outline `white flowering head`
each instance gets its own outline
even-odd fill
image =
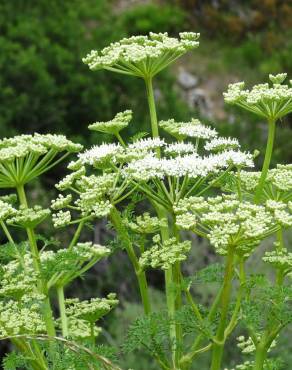
[[[264,187],[264,191],[262,195],[262,201],[271,200],[287,202],[291,198],[292,184],[292,165],[277,165],[277,167],[269,170],[265,182]],[[240,185],[243,191],[253,195],[258,185],[261,173],[257,172],[241,171],[240,174]],[[237,174],[231,174],[231,178],[229,178],[229,186],[238,181]]]
[[[89,126],[88,128],[93,131],[96,131],[109,134],[116,135],[123,129],[127,127],[132,118],[132,111],[130,110],[126,110],[126,111],[118,113],[116,115],[112,120],[103,122],[96,122],[90,125]]]
[[[282,73],[275,76],[271,75],[269,77],[272,83],[272,86],[267,83],[255,85],[251,90],[244,90],[244,81],[228,85],[228,91],[224,95],[225,102],[229,104],[236,105],[267,119],[276,121],[291,112],[292,112],[292,90],[291,86],[285,85],[282,84],[286,77],[286,73]]]
[[[82,60],[92,70],[106,69],[111,71],[143,78],[152,77],[165,68],[179,57],[183,55],[190,50],[197,48],[199,44],[198,39],[200,34],[191,32],[184,32],[179,34],[180,38],[169,37],[167,33],[150,33],[149,36],[133,36],[129,38],[125,38],[108,46],[100,51],[93,50]]]
[[[11,138],[6,138],[0,141],[0,188],[15,188],[20,185],[23,185],[46,171],[53,166],[59,153],[64,152],[66,153],[77,152],[83,147],[79,144],[75,144],[61,135],[45,135],[36,134],[32,135],[22,135]]]
[[[234,195],[222,195],[224,196],[210,197],[206,199],[202,197],[191,197],[183,199],[176,205],[175,210],[177,214],[177,224],[180,228],[194,231],[198,234],[208,238],[219,254],[225,255],[230,247],[235,249],[236,253],[241,256],[248,257],[253,249],[259,244],[261,240],[274,233],[274,220],[272,214],[265,207],[252,204],[248,202],[240,202]]]
[[[204,125],[197,119],[193,119],[189,122],[176,122],[173,118],[168,120],[159,122],[159,126],[165,131],[176,138],[179,141],[183,140],[188,137],[198,139],[210,139],[215,138],[218,134],[215,129],[214,129],[209,126]]]
[[[116,156],[123,151],[122,145],[113,143],[111,144],[103,144],[94,146],[90,149],[84,152],[79,154],[79,158],[82,164],[91,165],[97,168],[103,168],[115,163],[116,163]]]
[[[204,147],[207,151],[219,152],[228,149],[235,150],[241,148],[237,139],[233,138],[216,137],[206,143]]]

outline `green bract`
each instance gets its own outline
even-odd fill
[[[145,78],[154,76],[178,58],[190,50],[197,48],[199,44],[198,39],[201,34],[190,32],[181,32],[180,39],[169,37],[167,33],[150,33],[149,36],[134,36],[123,39],[118,42],[113,43],[99,52],[93,49],[82,61],[89,66],[91,70],[106,69],[115,72]]]

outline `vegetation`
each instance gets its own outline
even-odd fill
[[[93,71],[103,69],[123,75],[140,78],[145,84],[150,120],[148,133],[138,132],[126,142],[121,132],[131,123],[133,113],[129,110],[117,114],[112,120],[97,122],[88,126],[91,130],[107,134],[114,139],[81,152],[82,147],[59,135],[22,135],[0,141],[0,187],[13,191],[1,198],[1,226],[7,242],[2,258],[1,306],[0,315],[2,340],[9,339],[16,349],[4,358],[4,369],[68,369],[119,369],[119,350],[97,342],[101,329],[96,324],[119,304],[116,293],[108,293],[105,298],[66,298],[66,288],[102,259],[115,252],[116,248],[80,241],[81,232],[99,219],[106,218],[115,231],[119,247],[126,252],[134,270],[144,311],[131,326],[122,346],[124,354],[140,349],[162,369],[190,370],[202,353],[209,353],[210,370],[222,370],[226,345],[235,330],[239,330],[238,346],[249,358],[234,369],[283,369],[282,359],[269,355],[282,332],[291,322],[291,290],[288,283],[292,270],[291,255],[285,244],[283,233],[292,226],[292,208],[291,165],[278,164],[276,168],[270,169],[277,122],[292,111],[292,88],[284,84],[287,74],[269,75],[270,83],[256,85],[250,90],[245,90],[243,82],[230,84],[224,95],[226,103],[237,106],[266,120],[268,125],[268,136],[262,171],[253,171],[256,153],[243,152],[237,139],[221,137],[215,129],[194,119],[188,122],[177,122],[173,119],[158,121],[153,86],[155,76],[178,58],[199,46],[199,33],[182,32],[177,39],[162,33],[125,38],[99,51],[91,51],[83,60]],[[48,208],[32,204],[26,190],[31,182],[75,152],[79,152],[76,159],[67,165],[70,172],[55,187],[61,192]],[[220,257],[222,265],[211,264],[194,276],[186,275],[181,268],[192,247],[191,233],[206,240]],[[154,310],[148,286],[149,269],[162,270],[165,280],[165,304],[163,310]],[[51,240],[36,233],[38,226],[50,218],[57,230],[74,225],[76,231],[67,246],[59,247],[58,238]],[[272,236],[276,239],[273,248],[265,253],[262,259],[274,273],[274,278],[264,271],[250,272],[248,262],[265,239]],[[191,290],[194,283],[213,282],[218,284],[217,294],[210,304],[199,303]],[[149,212],[139,213],[140,202],[148,204]],[[173,139],[166,141],[160,135],[162,129]],[[56,298],[58,305],[58,316],[53,312],[53,303]],[[23,231],[19,234],[12,231],[15,227]]]

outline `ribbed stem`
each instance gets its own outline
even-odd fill
[[[48,294],[47,284],[45,280],[42,278],[41,265],[40,257],[36,241],[34,230],[31,228],[27,228],[26,230],[29,241],[33,263],[34,269],[36,273],[40,276],[38,286],[38,291],[45,296],[43,307],[43,314],[46,326],[47,332],[49,336],[55,336],[56,334],[51,306],[50,301]],[[23,185],[16,188],[17,189],[20,205],[25,206],[23,207],[28,207],[28,205]]]
[[[267,350],[264,345],[263,347],[260,343],[257,347],[256,352],[255,358],[255,362],[253,370],[263,370],[264,364],[267,354]]]
[[[215,339],[213,346],[211,370],[221,370],[221,365],[224,347],[225,341],[224,334],[226,326],[227,318],[232,286],[233,269],[234,259],[234,253],[233,248],[229,248],[226,262],[224,280],[223,285],[223,289],[221,299],[221,313],[220,320]]]
[[[151,123],[152,134],[153,138],[159,137],[159,133],[158,126],[156,109],[155,102],[153,87],[152,81],[152,77],[148,77],[150,78],[145,78],[146,91],[147,95],[149,110],[150,115]]]
[[[147,281],[145,273],[141,268],[138,260],[134,250],[129,236],[127,231],[122,222],[121,216],[117,209],[113,207],[110,214],[110,218],[119,236],[123,242],[126,250],[128,254],[130,260],[134,268],[138,282],[141,297],[144,309],[145,314],[147,315],[151,312],[151,308],[149,296],[148,287]]]
[[[268,137],[265,155],[263,166],[260,179],[255,194],[255,203],[260,203],[262,193],[269,168],[272,156],[275,136],[275,132],[276,124],[275,120],[269,120],[268,123]]]
[[[61,322],[62,332],[62,336],[65,338],[67,338],[69,334],[68,327],[68,321],[66,313],[65,301],[64,292],[64,287],[60,286],[62,287],[57,287],[57,291],[59,307]]]

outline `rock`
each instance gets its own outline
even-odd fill
[[[178,76],[177,80],[182,89],[188,90],[193,88],[197,86],[198,82],[198,78],[187,71],[183,68],[181,67],[179,70]]]

